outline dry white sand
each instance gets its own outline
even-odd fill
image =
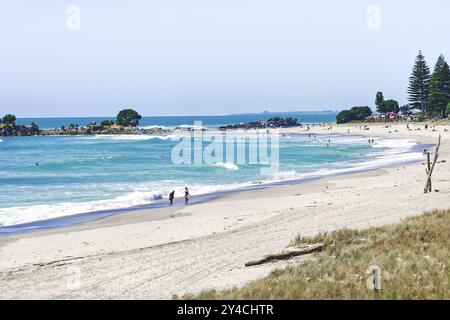
[[[272,270],[296,262],[301,259],[273,263],[252,267],[244,267],[244,263],[285,248],[298,234],[305,235],[346,227],[361,228],[397,222],[403,218],[429,210],[450,207],[450,133],[438,125],[435,130],[406,130],[405,123],[387,128],[381,125],[369,125],[370,130],[360,130],[358,126],[334,126],[331,131],[320,127],[313,127],[311,131],[319,133],[346,133],[366,135],[371,137],[382,136],[413,139],[421,143],[436,143],[438,134],[442,134],[441,159],[447,161],[436,166],[432,187],[441,191],[424,195],[425,167],[421,162],[368,172],[328,177],[302,184],[233,194],[205,203],[190,206],[131,212],[71,227],[22,235],[0,238],[0,299],[97,298],[101,299],[124,298],[152,299],[169,298],[174,294],[194,293],[207,288],[222,288],[242,284],[266,275]],[[412,129],[420,126],[411,124]],[[294,129],[301,132],[305,129]]]

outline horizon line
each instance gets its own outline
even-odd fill
[[[336,113],[340,111],[336,110],[322,110],[314,111],[309,110],[305,111],[273,111],[251,112],[236,113],[226,114],[215,114],[207,115],[203,114],[203,115],[199,114],[193,115],[142,115],[143,118],[160,117],[211,117],[230,116],[249,115],[276,114],[299,113]],[[117,117],[110,115],[103,115],[87,116],[82,116],[18,116],[17,119],[40,119],[49,118],[53,119],[62,118],[106,118]]]

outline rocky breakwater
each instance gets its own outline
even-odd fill
[[[245,129],[258,129],[281,128],[286,128],[302,126],[302,124],[298,123],[298,120],[294,118],[283,118],[276,117],[263,121],[257,121],[246,123],[235,124],[223,126],[219,127],[219,130],[224,130]]]
[[[85,127],[74,127],[54,129],[41,130],[40,135],[48,136],[49,135],[113,135],[126,134],[130,135],[151,134],[162,134],[172,132],[168,129],[158,128],[158,127],[147,129],[137,127],[116,125],[108,126],[107,127],[94,124],[92,124]]]
[[[91,124],[87,126],[73,126],[67,128],[63,127],[56,129],[40,129],[35,125],[10,125],[6,126],[2,125],[0,127],[0,136],[40,136],[63,135],[112,135],[127,134],[131,135],[152,134],[164,134],[172,132],[170,129],[165,129],[156,127],[147,129],[137,127],[116,125],[108,126],[107,127],[94,124]]]
[[[34,125],[0,125],[0,136],[29,136],[40,135],[42,131],[36,126]]]

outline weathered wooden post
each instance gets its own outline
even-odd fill
[[[431,169],[431,163],[430,154],[431,156],[430,152],[427,152],[427,176],[430,173]],[[428,184],[428,192],[432,192],[432,187],[431,178]]]
[[[434,168],[437,162],[437,161],[439,154],[439,149],[441,141],[441,135],[439,135],[438,143],[436,148],[432,165],[430,169],[428,169],[427,178],[426,184],[424,189],[424,193],[431,192],[432,192],[432,183],[431,179]]]
[[[375,300],[376,299],[378,299],[381,288],[381,271],[380,267],[376,265],[371,265],[367,270],[367,271],[370,275],[367,279],[366,283],[367,287],[369,290],[373,290]]]
[[[377,299],[379,294],[379,293],[381,289],[381,280],[380,282],[381,277],[380,270],[379,268],[375,268],[373,271],[374,283],[374,294]]]

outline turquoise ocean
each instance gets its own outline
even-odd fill
[[[369,144],[366,138],[360,136],[326,135],[324,130],[324,135],[293,134],[281,136],[278,147],[279,157],[279,170],[271,175],[262,174],[261,169],[265,164],[241,164],[223,161],[211,164],[173,164],[170,151],[183,139],[183,134],[153,135],[48,136],[20,137],[0,137],[0,234],[20,230],[41,228],[46,225],[45,221],[58,221],[63,225],[83,221],[76,217],[92,219],[107,214],[116,214],[127,208],[141,208],[167,205],[168,192],[175,190],[177,196],[182,196],[184,187],[189,186],[193,199],[208,199],[204,196],[249,188],[256,188],[296,182],[327,175],[372,169],[403,162],[417,161],[422,158],[421,147],[408,140],[374,138],[376,143]],[[253,115],[202,117],[146,117],[140,122],[142,127],[158,126],[171,127],[192,125],[194,121],[201,121],[207,127],[266,119],[271,115]],[[99,121],[106,118],[37,118],[33,119],[19,119],[19,123],[35,122],[43,128],[52,128],[75,123],[83,125],[91,121]],[[299,114],[295,116],[302,123],[334,122],[335,114],[319,113],[315,114]]]

